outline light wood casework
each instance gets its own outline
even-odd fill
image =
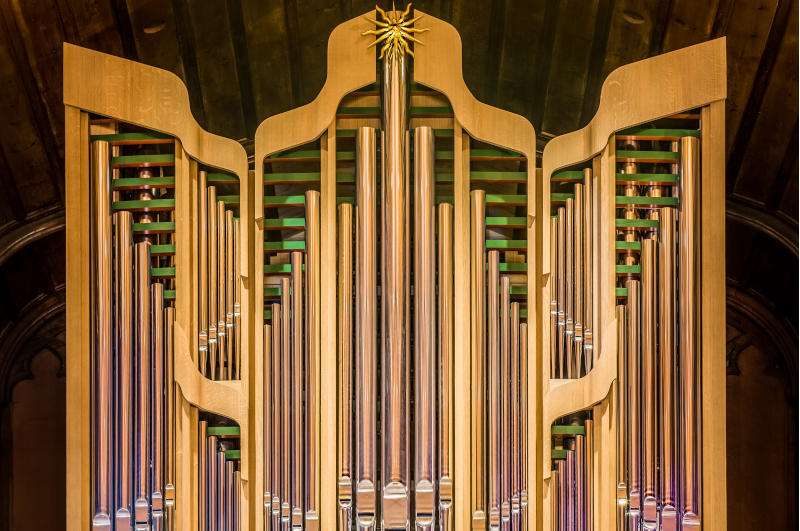
[[[604,82],[597,114],[585,128],[549,141],[537,169],[536,133],[527,119],[477,101],[463,81],[461,39],[451,24],[409,7],[404,11],[368,12],[336,26],[327,42],[327,81],[312,103],[263,120],[255,132],[253,166],[241,144],[208,133],[192,118],[186,87],[171,73],[68,44],[64,45],[67,214],[67,423],[67,519],[69,528],[196,530],[536,530],[725,527],[723,316],[713,306],[724,297],[723,173],[725,42],[717,40],[622,67]]]

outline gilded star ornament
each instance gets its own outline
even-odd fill
[[[370,47],[382,44],[379,58],[391,58],[396,52],[401,57],[407,53],[413,57],[413,53],[408,41],[421,44],[425,44],[412,35],[429,31],[429,28],[415,28],[414,25],[423,15],[408,19],[412,6],[410,2],[402,13],[398,13],[393,3],[391,12],[388,13],[376,5],[376,10],[380,16],[381,21],[366,17],[368,20],[378,27],[378,29],[364,31],[361,35],[374,35],[376,40],[369,45]]]

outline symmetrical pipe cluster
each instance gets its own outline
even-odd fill
[[[154,251],[159,245],[158,231],[149,229],[148,225],[159,223],[158,197],[147,183],[154,176],[149,168],[136,169],[135,177],[123,179],[118,169],[112,170],[112,148],[107,140],[96,140],[91,143],[92,221],[92,317],[93,411],[92,436],[94,452],[93,514],[92,527],[99,529],[170,529],[170,510],[175,500],[173,473],[174,434],[173,430],[174,400],[172,384],[174,308],[165,304],[166,292],[164,284],[153,280],[151,275],[158,276],[162,259]]]

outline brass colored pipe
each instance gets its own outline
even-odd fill
[[[217,331],[218,367],[216,370],[218,379],[227,379],[227,367],[229,367],[229,353],[227,347],[226,312],[226,261],[226,228],[224,203],[218,200],[217,205],[217,265],[217,297],[216,301],[217,309]]]
[[[209,287],[208,277],[209,257],[209,240],[208,236],[209,230],[208,207],[211,191],[207,187],[207,175],[206,171],[199,171],[199,177],[200,181],[198,195],[200,199],[199,212],[199,258],[198,262],[199,276],[198,282],[199,286],[198,292],[199,308],[199,367],[202,374],[207,375],[207,371],[209,348],[209,305],[208,301]]]
[[[565,338],[566,364],[567,378],[577,378],[576,363],[574,348],[574,306],[573,291],[575,279],[574,260],[574,201],[571,197],[566,200],[565,215],[565,249],[566,253],[565,260],[565,299],[564,303],[565,315]]]
[[[355,392],[355,421],[356,467],[355,472],[356,494],[356,523],[359,530],[376,528],[377,510],[377,440],[376,436],[377,418],[377,282],[376,249],[377,232],[376,221],[376,162],[375,129],[361,126],[357,131],[356,202],[356,327]]]
[[[234,305],[234,251],[233,212],[229,210],[224,211],[225,217],[225,241],[226,245],[225,276],[225,310],[226,347],[228,358],[227,375],[227,379],[231,379],[238,378],[238,374],[235,370],[236,362],[236,354],[233,349],[234,339],[234,317],[233,313]]]
[[[283,342],[282,338],[283,330],[282,318],[283,311],[279,303],[272,303],[271,307],[272,327],[272,383],[271,387],[272,395],[272,499],[271,511],[273,531],[278,531],[281,521],[281,505],[284,494],[283,485],[283,464],[288,453],[288,448],[284,445],[285,438],[283,430],[283,413],[285,406],[283,399],[283,381],[284,373],[289,371],[283,364]]]
[[[558,304],[558,288],[559,284],[558,275],[559,271],[558,266],[558,220],[557,216],[551,216],[550,221],[550,279],[549,283],[550,301],[550,373],[549,377],[553,379],[557,378],[559,373],[558,358],[559,353]]]
[[[264,506],[266,526],[269,527],[269,522],[273,490],[273,471],[272,466],[274,431],[273,433],[272,416],[273,399],[272,388],[272,360],[273,356],[272,345],[272,326],[264,323],[263,330],[263,384],[263,406],[262,410],[263,420],[262,430],[263,442],[264,477],[264,497],[263,502]]]
[[[312,190],[305,193],[306,211],[306,242],[307,248],[305,269],[306,289],[306,331],[305,335],[306,343],[306,452],[307,459],[306,470],[305,531],[316,531],[319,527],[319,515],[320,487],[318,478],[320,458],[320,410],[319,406],[320,386],[320,303],[320,193]]]
[[[137,436],[136,497],[134,513],[137,527],[149,525],[150,497],[150,405],[151,389],[150,382],[151,358],[151,313],[149,267],[150,265],[149,242],[140,242],[135,245],[136,256],[137,334],[137,417],[136,432]]]
[[[152,373],[151,378],[152,384],[151,395],[152,407],[151,411],[152,477],[151,514],[154,529],[160,529],[163,524],[163,494],[164,476],[163,471],[164,445],[164,309],[163,284],[156,282],[151,285],[152,323]]]
[[[511,456],[509,444],[512,440],[511,423],[510,391],[509,386],[510,378],[511,337],[510,308],[511,303],[510,294],[510,279],[506,274],[500,277],[500,359],[498,388],[500,408],[500,443],[497,448],[500,454],[499,458],[501,528],[505,531],[510,531],[511,503]]]
[[[585,531],[586,507],[585,499],[586,495],[586,475],[587,471],[586,464],[586,454],[585,435],[576,434],[574,443],[575,447],[574,458],[575,481],[574,512],[575,517],[574,528],[578,531]]]
[[[220,447],[216,453],[216,462],[217,498],[217,516],[216,520],[217,524],[217,531],[227,531],[226,527],[225,498],[226,484],[225,459],[225,452],[223,447]]]
[[[584,423],[586,433],[584,442],[585,446],[585,474],[584,479],[585,483],[583,512],[585,516],[583,520],[585,531],[591,531],[594,529],[593,516],[593,444],[594,437],[593,430],[593,420],[587,418]]]
[[[583,344],[583,322],[584,306],[583,293],[584,271],[585,265],[583,255],[584,197],[582,184],[577,183],[574,188],[575,199],[574,206],[574,281],[574,337],[575,377],[579,378],[588,371],[589,363],[585,360]]]
[[[562,459],[557,462],[559,495],[558,496],[558,513],[559,531],[573,531],[568,527],[567,510],[567,503],[569,479],[567,476],[567,464],[565,459]]]
[[[570,531],[576,529],[575,520],[575,508],[576,495],[575,491],[576,481],[576,475],[575,444],[574,439],[570,439],[565,445],[567,449],[566,455],[565,474],[565,481],[566,485],[565,492],[566,496],[564,502],[566,517],[565,521],[566,525],[565,529]]]
[[[290,254],[291,264],[291,345],[291,415],[292,419],[291,440],[292,455],[291,466],[292,473],[291,492],[291,524],[293,528],[302,527],[303,519],[304,483],[304,459],[305,455],[303,440],[304,436],[303,409],[304,388],[303,373],[304,365],[303,322],[303,254],[299,251],[295,251]]]
[[[415,284],[414,289],[415,401],[414,505],[416,529],[432,529],[434,524],[435,487],[434,472],[437,444],[435,440],[436,423],[435,338],[435,273],[434,176],[434,137],[432,127],[427,126],[414,128],[414,270]]]
[[[562,531],[561,520],[561,483],[559,479],[559,473],[561,469],[560,462],[555,462],[555,469],[551,471],[550,490],[551,508],[550,506],[552,521],[552,529],[555,531]]]
[[[683,458],[682,481],[683,508],[682,529],[699,528],[701,523],[700,516],[698,482],[701,475],[700,464],[697,458],[699,448],[698,417],[698,400],[699,386],[697,348],[698,313],[697,308],[700,301],[697,295],[697,263],[698,259],[696,233],[698,220],[700,163],[699,140],[694,137],[682,137],[681,142],[681,202],[679,216],[679,329],[681,380],[680,415],[683,428],[682,453]]]
[[[409,383],[407,378],[408,364],[406,339],[409,331],[407,290],[408,262],[408,187],[406,167],[407,92],[407,63],[404,55],[397,53],[389,55],[383,62],[383,90],[384,106],[383,129],[385,137],[385,149],[382,153],[384,173],[382,185],[385,195],[381,206],[384,219],[384,231],[381,237],[385,252],[384,273],[382,277],[382,293],[389,294],[384,301],[386,327],[381,335],[382,343],[382,426],[383,460],[382,524],[385,529],[406,529],[409,520],[408,441],[407,425],[408,419]]]
[[[488,521],[490,530],[499,529],[501,524],[501,452],[502,447],[500,385],[501,374],[500,331],[500,297],[499,254],[497,250],[488,251],[487,285],[488,359],[488,479],[489,486],[488,507]]]
[[[240,219],[235,217],[233,224],[233,243],[234,249],[233,253],[234,267],[233,271],[234,295],[233,311],[234,335],[234,350],[236,359],[235,374],[235,379],[242,379],[242,352],[241,347],[242,343],[241,338],[241,284],[240,280],[241,264]]]
[[[439,517],[440,531],[452,531],[453,525],[452,507],[453,503],[453,472],[451,468],[453,440],[453,396],[454,333],[453,238],[453,205],[441,202],[438,206],[438,314],[439,328],[438,332],[439,382]]]
[[[642,435],[644,452],[642,517],[645,526],[656,527],[658,522],[656,490],[656,480],[657,426],[656,422],[657,378],[656,368],[657,360],[657,311],[656,286],[657,242],[653,237],[643,239],[642,264],[642,284],[643,290],[642,307],[642,383],[644,429]]]
[[[220,478],[218,478],[217,455],[217,436],[209,436],[206,440],[206,449],[207,455],[206,459],[207,473],[207,519],[208,531],[219,531],[218,520],[218,505],[219,501],[218,494],[218,483]]]
[[[660,462],[661,524],[663,531],[677,531],[677,513],[675,488],[677,479],[676,462],[676,434],[675,417],[676,413],[675,392],[676,379],[675,334],[675,281],[676,275],[675,250],[675,210],[671,208],[663,208],[660,215],[659,262],[659,312],[658,321],[659,325],[660,399],[661,440],[659,462]]]
[[[520,509],[522,525],[521,526],[522,531],[528,530],[528,493],[527,488],[528,466],[528,425],[529,421],[528,416],[528,324],[524,322],[520,324],[520,343],[519,347],[520,357],[520,430],[521,434],[520,459]]]
[[[291,525],[291,511],[293,471],[292,466],[294,461],[293,430],[291,418],[293,412],[292,403],[293,370],[291,345],[292,333],[291,326],[290,283],[289,279],[284,277],[281,281],[281,299],[280,307],[282,312],[281,323],[282,380],[281,384],[282,398],[282,433],[283,437],[281,461],[283,485],[281,491],[281,528],[285,530],[289,529]]]
[[[166,424],[165,469],[166,482],[164,490],[164,502],[167,509],[173,508],[175,503],[175,489],[174,478],[176,464],[175,459],[176,446],[175,435],[176,410],[175,403],[174,342],[175,308],[170,306],[164,310],[165,330],[165,420]],[[174,511],[170,511],[167,519],[171,520]]]
[[[198,457],[198,531],[212,531],[207,522],[209,502],[208,497],[208,479],[207,456],[208,457],[206,431],[207,433],[207,421],[203,420],[198,423],[197,453]]]
[[[567,282],[566,261],[566,212],[564,206],[557,209],[557,232],[558,236],[557,251],[558,285],[557,290],[558,312],[558,365],[559,369],[558,374],[558,378],[569,378],[569,372],[567,366],[567,355],[565,343],[566,335],[566,286]]]
[[[628,433],[629,437],[628,454],[628,477],[629,485],[628,498],[629,508],[628,512],[631,523],[638,526],[641,506],[641,426],[640,428],[642,414],[640,401],[641,389],[640,385],[641,371],[640,363],[641,357],[641,308],[640,281],[629,279],[626,283],[628,291],[628,296],[626,316],[627,332],[627,373],[626,377],[628,386]]]
[[[353,363],[353,240],[353,206],[347,202],[338,206],[338,290],[337,297],[338,335],[337,340],[338,356],[338,430],[337,456],[339,476],[337,486],[337,497],[339,508],[339,531],[348,531],[352,528],[353,490],[353,450],[352,445],[353,383],[352,379]]]
[[[112,473],[113,461],[111,449],[112,442],[113,402],[112,358],[113,354],[113,333],[112,318],[113,306],[112,283],[112,230],[109,157],[109,145],[107,141],[92,141],[92,173],[94,180],[94,268],[95,292],[94,317],[95,327],[93,340],[94,346],[94,373],[93,397],[94,403],[93,442],[95,447],[94,466],[94,513],[92,521],[93,529],[112,529]]]
[[[630,436],[629,435],[629,410],[628,405],[629,401],[628,374],[628,329],[626,319],[626,305],[619,305],[615,308],[617,331],[617,347],[618,351],[617,366],[618,383],[617,418],[618,439],[617,450],[617,485],[616,498],[618,510],[618,529],[624,520],[626,508],[628,504],[628,485]]]
[[[234,482],[234,462],[229,460],[225,462],[226,480],[226,529],[234,530],[233,521],[234,512],[233,507],[234,491],[235,487]],[[223,454],[223,460],[224,458],[224,452]]]
[[[116,469],[118,490],[117,495],[116,528],[129,530],[131,526],[132,447],[133,423],[133,397],[132,380],[134,337],[132,328],[133,320],[133,267],[132,214],[128,211],[122,211],[115,214],[116,220],[116,239],[117,277],[116,281],[118,297],[117,308],[118,315],[117,334],[117,391],[116,426],[117,436]]]
[[[471,365],[471,391],[472,489],[472,528],[485,529],[486,521],[486,486],[487,478],[485,413],[486,401],[485,387],[486,383],[486,267],[485,234],[485,192],[481,190],[470,191],[471,265],[471,327],[472,333],[471,350],[472,354]]]
[[[510,379],[510,388],[509,392],[510,400],[510,460],[509,467],[511,507],[511,528],[518,531],[520,524],[520,504],[519,495],[520,491],[521,459],[520,407],[519,388],[520,366],[519,351],[520,309],[518,301],[510,304]]]
[[[217,250],[218,238],[216,207],[217,202],[216,187],[212,186],[207,188],[208,194],[207,202],[208,210],[207,214],[208,222],[208,320],[208,341],[209,367],[205,369],[207,377],[211,379],[218,379],[216,370],[217,364],[218,343],[217,326],[218,321],[217,314],[217,306],[218,300],[217,296],[218,278],[217,265],[218,254]]]
[[[594,234],[593,219],[594,208],[593,197],[592,170],[586,167],[583,173],[584,188],[583,193],[584,210],[583,229],[583,259],[584,263],[583,272],[583,316],[582,320],[584,357],[587,365],[587,373],[594,365],[595,357],[593,325],[593,276],[594,266],[593,243]]]

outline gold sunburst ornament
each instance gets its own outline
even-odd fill
[[[397,52],[401,57],[407,53],[413,57],[413,53],[408,41],[420,44],[424,44],[412,35],[429,31],[428,28],[417,28],[413,27],[416,22],[421,19],[423,15],[408,19],[413,4],[409,3],[404,11],[398,15],[393,2],[391,13],[388,13],[376,5],[376,9],[380,16],[381,21],[366,17],[371,22],[376,25],[378,29],[364,31],[361,35],[374,35],[376,40],[368,46],[372,47],[382,43],[379,59],[383,59],[388,54],[389,59]]]

